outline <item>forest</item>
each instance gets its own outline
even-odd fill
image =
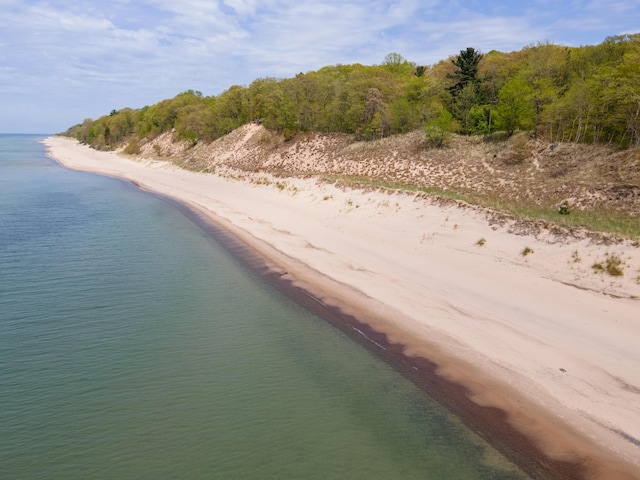
[[[287,138],[301,132],[340,132],[354,135],[358,140],[373,140],[422,128],[427,140],[434,146],[445,147],[451,134],[509,137],[518,130],[552,142],[598,143],[625,148],[640,146],[640,33],[611,36],[596,46],[567,47],[546,42],[528,46],[519,51],[505,53],[494,50],[484,53],[470,47],[431,66],[417,65],[397,53],[387,54],[380,65],[366,66],[360,64],[328,66],[290,78],[260,78],[245,86],[232,86],[218,96],[204,96],[201,92],[190,90],[141,109],[122,108],[95,120],[88,119],[64,132],[97,149],[112,149],[126,144],[127,153],[138,153],[140,143],[172,130],[176,138],[192,143],[210,142],[249,122],[257,122]]]

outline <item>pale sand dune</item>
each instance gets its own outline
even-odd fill
[[[128,179],[141,187],[168,195],[200,209],[269,259],[283,273],[328,304],[337,305],[389,334],[390,339],[407,346],[408,352],[435,360],[441,367],[442,374],[471,388],[476,402],[505,409],[512,424],[534,437],[551,457],[587,463],[593,479],[640,478],[640,300],[640,249],[630,244],[598,245],[586,240],[572,240],[511,234],[504,228],[491,227],[481,210],[451,205],[439,205],[428,199],[410,195],[344,190],[312,180],[288,179],[280,187],[224,178],[218,175],[191,173],[158,161],[133,161],[113,153],[98,152],[67,138],[53,137],[45,140],[52,157],[69,168],[96,172]],[[625,263],[623,278],[594,273],[590,265],[605,259],[606,254],[617,254]],[[521,255],[526,246],[534,253]]]

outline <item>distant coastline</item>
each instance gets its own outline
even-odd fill
[[[301,303],[358,336],[426,389],[473,428],[530,471],[546,469],[547,478],[590,478],[625,479],[640,478],[640,447],[630,439],[640,438],[640,415],[635,388],[640,387],[640,354],[635,347],[639,338],[637,287],[629,278],[618,280],[614,296],[602,295],[602,277],[574,279],[583,271],[570,261],[574,251],[591,260],[603,258],[612,250],[584,239],[570,241],[511,234],[504,228],[492,228],[481,211],[437,204],[422,196],[345,189],[307,179],[274,180],[271,184],[226,178],[220,175],[193,173],[156,160],[123,158],[114,153],[97,152],[66,138],[52,137],[45,140],[50,156],[67,167],[125,178],[138,186],[181,201],[227,231],[254,251],[271,279]],[[625,258],[631,269],[640,267],[639,248],[624,244],[615,247],[615,254]],[[531,255],[520,253],[529,247]]]

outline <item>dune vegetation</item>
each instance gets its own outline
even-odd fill
[[[380,65],[333,65],[285,79],[261,78],[246,86],[233,86],[215,97],[191,90],[142,109],[122,108],[95,120],[87,119],[64,133],[98,150],[117,150],[172,161],[187,169],[209,172],[224,167],[283,176],[310,175],[360,186],[420,191],[454,198],[516,215],[567,226],[640,237],[640,59],[640,34],[610,37],[596,46],[568,47],[545,42],[508,53],[493,51],[482,53],[470,47],[431,66],[419,66],[396,53],[388,54]],[[261,127],[251,130],[255,142],[232,158],[220,152],[230,149],[229,141],[240,141],[246,134],[228,135],[248,124]]]

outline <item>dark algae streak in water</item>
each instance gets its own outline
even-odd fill
[[[394,367],[397,371],[410,380],[431,398],[435,400],[458,418],[470,429],[475,432],[525,471],[534,480],[581,480],[589,478],[587,468],[583,464],[555,459],[544,453],[534,440],[515,428],[509,421],[505,412],[497,408],[480,405],[472,400],[471,394],[467,388],[438,374],[438,365],[427,358],[406,354],[404,345],[391,342],[386,334],[378,331],[364,321],[344,312],[338,307],[328,305],[303,288],[295,285],[291,278],[269,267],[262,257],[240,241],[232,234],[218,226],[205,216],[178,202],[170,200],[185,216],[190,217],[247,267],[267,279],[269,283],[292,299],[372,351]]]

